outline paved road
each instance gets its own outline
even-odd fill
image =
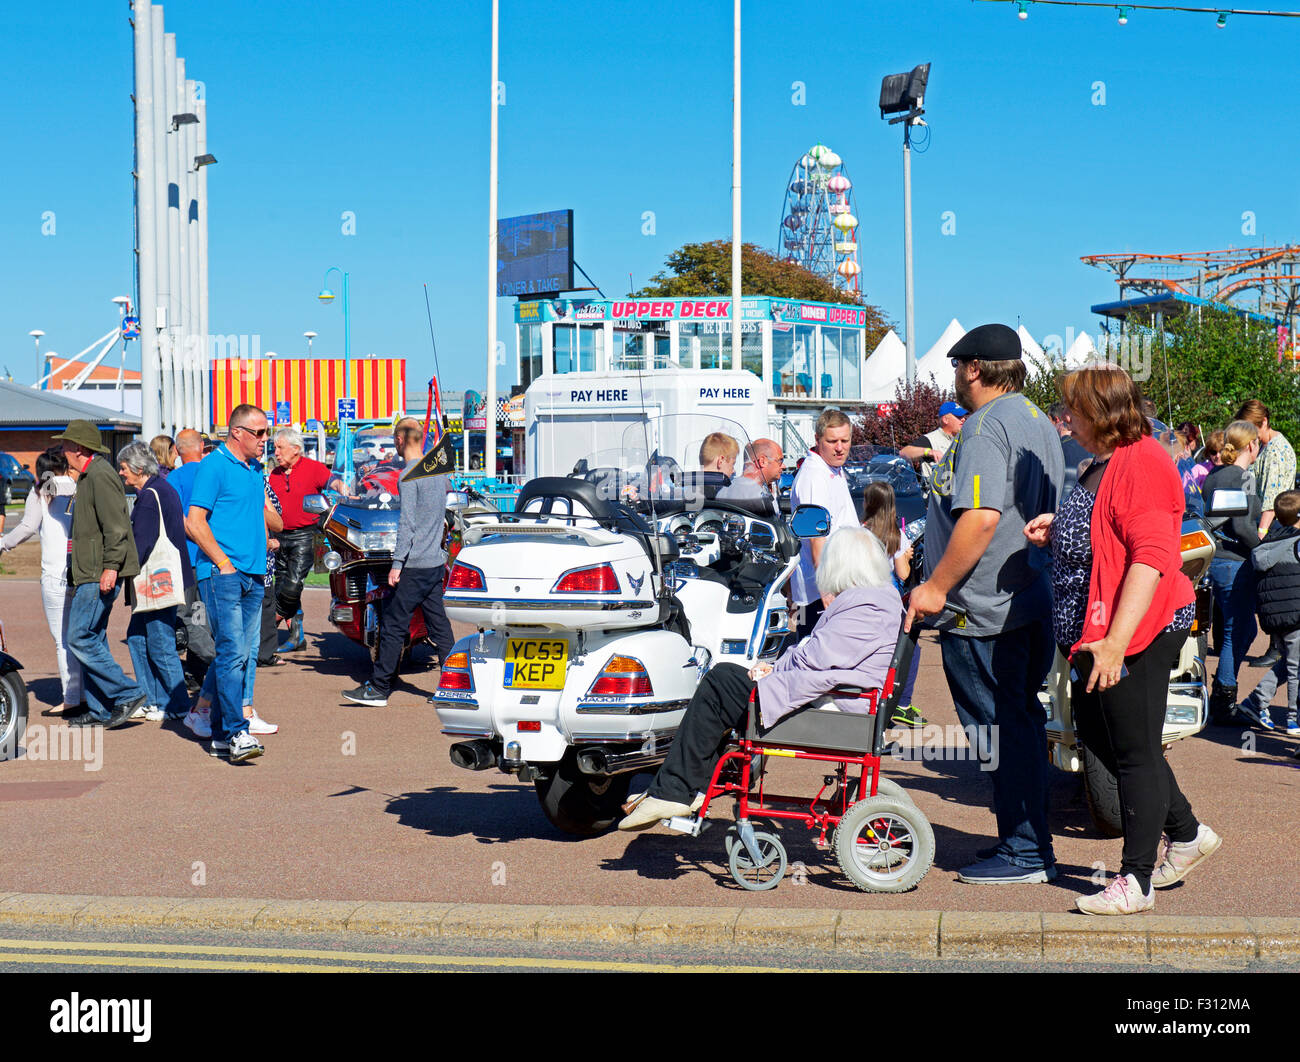
[[[214,760],[186,732],[139,722],[103,736],[102,763],[24,760],[1,765],[0,887],[13,892],[133,896],[405,900],[505,904],[605,904],[909,910],[1066,912],[1099,868],[1117,866],[1121,842],[1094,837],[1076,779],[1054,772],[1051,811],[1063,876],[1051,885],[980,888],[956,883],[955,872],[991,834],[988,781],[970,762],[932,759],[888,765],[935,826],[937,863],[915,892],[900,896],[866,895],[847,884],[829,855],[816,850],[802,828],[785,830],[790,860],[805,867],[770,893],[742,894],[725,871],[720,827],[692,840],[660,831],[577,840],[556,832],[542,817],[531,789],[497,773],[472,774],[453,768],[426,693],[432,676],[416,674],[382,711],[345,705],[337,694],[366,675],[366,654],[326,627],[327,591],[308,591],[305,600],[310,647],[290,664],[259,674],[256,700],[262,715],[282,725],[263,758],[238,767]],[[1300,815],[1300,763],[1289,757],[1296,740],[1217,729],[1175,746],[1170,758],[1196,810],[1227,838],[1222,852],[1185,884],[1158,896],[1159,914],[1300,915],[1291,838]],[[0,617],[35,695],[29,737],[59,721],[45,712],[59,697],[37,582],[7,579],[0,583]],[[938,725],[956,724],[934,645],[925,646],[916,703]],[[770,776],[795,792],[807,787],[796,764],[781,764]],[[125,663],[125,611],[118,608],[110,629],[115,654]]]

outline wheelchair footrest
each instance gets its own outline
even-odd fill
[[[698,814],[690,816],[679,816],[663,820],[663,824],[671,830],[693,836],[699,836],[708,825],[708,820],[699,818]]]

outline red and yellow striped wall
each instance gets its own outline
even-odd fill
[[[344,362],[340,359],[277,359],[218,359],[213,362],[211,386],[212,421],[215,426],[226,426],[231,411],[240,404],[249,403],[272,412],[278,402],[289,401],[291,422],[302,425],[307,419],[336,420],[336,399],[344,396]],[[362,358],[352,360],[350,366],[350,394],[357,399],[357,417],[363,419],[385,419],[404,412],[405,392],[405,359],[378,359]]]

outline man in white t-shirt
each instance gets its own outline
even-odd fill
[[[942,460],[953,440],[961,430],[968,412],[955,401],[946,401],[939,407],[939,428],[919,437],[900,449],[899,454],[911,462],[921,462],[921,474],[928,483],[935,465]]]
[[[861,526],[843,468],[850,452],[852,428],[849,418],[839,409],[826,409],[817,420],[814,443],[793,481],[790,498],[791,514],[803,503],[824,506],[830,515],[832,533],[840,528]],[[809,633],[824,610],[824,605],[816,585],[815,570],[827,537],[804,540],[801,545],[800,565],[791,576],[790,587],[797,623],[796,636],[801,639]]]

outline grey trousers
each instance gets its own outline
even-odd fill
[[[1279,661],[1263,675],[1255,689],[1245,703],[1261,714],[1268,709],[1279,687],[1285,681],[1287,689],[1287,720],[1294,720],[1297,715],[1297,696],[1300,691],[1300,629],[1273,636],[1281,654]]]

